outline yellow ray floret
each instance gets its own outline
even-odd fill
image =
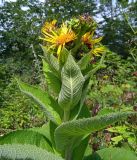
[[[55,29],[55,28],[57,21],[58,20],[54,20],[50,22],[45,22],[41,30],[41,33],[44,34],[47,32],[49,32],[54,29]]]
[[[85,42],[83,43],[90,46],[90,48],[93,48],[91,47],[97,43],[99,43],[102,39],[104,37],[98,37],[100,38],[93,39],[94,32],[89,32],[85,33],[82,37],[82,42]]]
[[[106,51],[106,47],[102,46],[95,48],[91,51],[91,55],[92,54],[96,56],[100,56],[98,55],[101,54],[105,52]]]
[[[75,33],[69,28],[64,24],[59,29],[55,31],[51,30],[51,32],[50,33],[46,32],[44,34],[44,38],[40,38],[47,42],[52,43],[50,44],[54,47],[57,47],[58,48],[57,51],[58,57],[60,53],[63,46],[67,43],[73,41],[76,37]]]

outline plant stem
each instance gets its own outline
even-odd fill
[[[71,153],[69,147],[65,150],[65,160],[71,160]],[[71,110],[64,110],[64,122],[69,121],[70,111]]]
[[[64,122],[68,121],[69,120],[70,112],[69,110],[64,110]]]
[[[71,154],[69,150],[70,149],[66,149],[65,154],[65,160],[71,160]]]

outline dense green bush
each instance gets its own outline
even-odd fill
[[[9,63],[1,63],[0,66],[0,111],[0,115],[1,119],[0,124],[0,132],[1,134],[13,130],[21,128],[26,128],[34,126],[38,126],[45,122],[44,118],[43,114],[41,114],[40,109],[30,100],[27,97],[20,93],[19,89],[16,83],[14,75],[16,71],[18,74],[18,68],[17,70],[16,66],[12,60],[13,59],[9,59],[8,62]],[[23,78],[30,81],[30,78],[26,76]],[[33,83],[33,82],[31,78],[31,83]]]
[[[20,93],[20,92],[17,85],[15,80],[13,79],[11,79],[11,81],[6,88],[3,93],[3,104],[0,109],[0,115],[1,119],[0,123],[1,129],[9,129],[13,130],[21,128],[26,128],[34,126],[38,126],[45,122],[43,120],[44,118],[42,114],[41,114],[40,110],[37,105],[36,105],[30,100]]]

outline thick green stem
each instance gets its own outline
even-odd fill
[[[65,160],[71,160],[71,153],[69,148],[68,147],[65,151]],[[68,110],[64,110],[64,122],[69,121],[70,113],[70,111]]]
[[[71,160],[71,157],[72,155],[69,149],[70,148],[66,149],[65,154],[65,160]]]
[[[70,112],[69,110],[64,110],[64,122],[68,121],[69,120]]]

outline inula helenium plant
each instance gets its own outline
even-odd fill
[[[106,67],[103,63],[105,55],[107,53],[107,49],[101,43],[102,37],[98,37],[96,34],[96,29],[97,25],[93,18],[86,14],[84,15],[59,24],[56,20],[49,22],[45,22],[41,30],[40,41],[41,39],[41,46],[44,53],[42,58],[43,66],[43,72],[45,76],[45,80],[47,85],[47,89],[46,91],[17,80],[20,90],[34,100],[42,109],[48,120],[46,124],[40,128],[32,128],[24,130],[18,130],[5,135],[0,138],[0,159],[13,160],[111,160],[135,160],[136,156],[133,152],[118,148],[106,148],[93,153],[89,145],[90,134],[105,128],[117,122],[122,120],[135,113],[131,112],[118,112],[99,115],[92,117],[88,108],[85,102],[86,95],[90,84],[90,80],[97,71]]]

